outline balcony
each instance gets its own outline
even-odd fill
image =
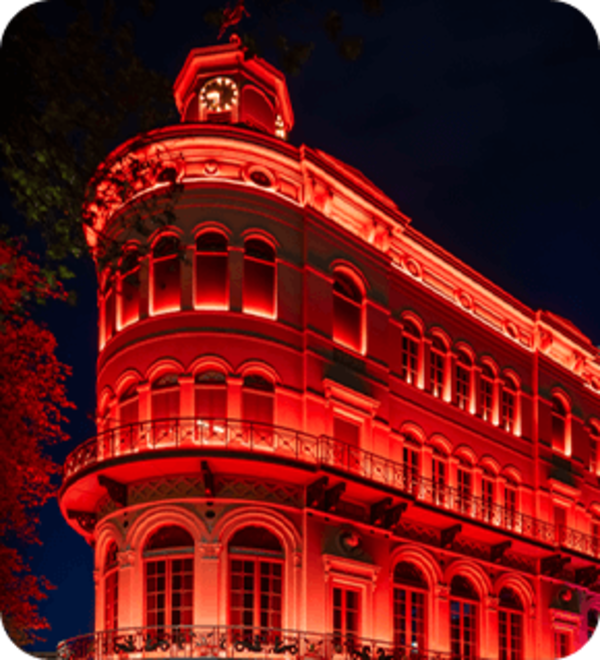
[[[59,660],[104,660],[182,658],[270,658],[278,656],[291,660],[460,660],[459,656],[449,653],[399,646],[390,642],[333,633],[319,633],[294,630],[275,630],[255,631],[233,626],[179,626],[156,628],[130,628],[92,633],[63,641],[58,645],[57,652]]]
[[[63,491],[79,477],[96,469],[137,458],[158,458],[184,452],[206,456],[227,454],[231,458],[248,457],[300,467],[310,467],[312,473],[318,470],[340,474],[375,487],[383,487],[440,513],[448,512],[459,518],[485,525],[491,530],[508,532],[522,538],[557,548],[565,548],[600,560],[600,541],[595,537],[567,527],[555,525],[471,495],[442,483],[433,481],[407,469],[400,463],[326,436],[315,436],[287,428],[231,419],[205,419],[187,418],[141,422],[109,430],[89,439],[70,454],[65,461]]]

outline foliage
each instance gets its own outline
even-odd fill
[[[9,633],[20,645],[39,639],[34,631],[49,627],[36,606],[50,586],[44,578],[32,575],[18,549],[21,545],[36,542],[37,510],[54,494],[52,475],[59,473],[59,467],[43,452],[46,445],[68,439],[60,424],[66,420],[61,410],[74,406],[66,400],[65,379],[70,372],[55,356],[56,341],[53,335],[30,318],[27,312],[27,301],[61,296],[60,288],[50,290],[37,267],[13,245],[0,240],[0,536],[3,540],[0,550],[0,607]]]
[[[15,208],[20,211],[28,229],[41,234],[46,259],[42,273],[51,284],[57,277],[63,280],[71,276],[67,264],[70,257],[81,257],[86,251],[81,214],[87,183],[109,151],[130,136],[173,121],[175,114],[169,80],[146,67],[134,52],[132,26],[120,22],[115,3],[111,0],[104,0],[102,16],[95,17],[83,1],[70,0],[75,15],[63,35],[52,34],[33,6],[22,12],[12,23],[4,37],[1,54],[2,87],[13,91],[6,100],[7,121],[0,142],[3,178],[11,192]],[[143,0],[139,6],[145,15],[151,13],[153,1]]]
[[[241,21],[239,25],[232,24],[229,17],[239,0],[231,0],[227,3],[207,10],[204,16],[205,23],[220,34],[227,28],[233,28],[240,36],[250,55],[259,54],[269,46],[274,46],[279,54],[279,64],[284,71],[291,75],[298,75],[314,50],[316,43],[312,40],[295,40],[290,38],[287,26],[291,23],[309,34],[314,35],[323,30],[328,40],[335,44],[341,57],[350,61],[358,59],[363,51],[363,38],[359,35],[350,35],[345,33],[345,24],[344,13],[321,3],[316,3],[311,0],[255,0],[247,21]],[[365,15],[380,16],[383,12],[383,0],[356,0],[355,7],[361,6]],[[250,2],[243,5],[250,7]]]

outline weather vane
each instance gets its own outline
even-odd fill
[[[244,5],[244,0],[238,0],[232,9],[229,4],[223,10],[223,19],[218,37],[218,39],[221,39],[227,29],[232,26],[236,25],[241,21],[244,16],[251,17]]]

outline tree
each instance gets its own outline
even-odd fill
[[[35,632],[49,626],[38,612],[37,602],[43,598],[50,585],[45,579],[31,574],[20,549],[23,545],[37,542],[36,530],[39,508],[53,495],[55,488],[52,478],[60,469],[45,452],[47,445],[68,439],[60,424],[66,420],[62,410],[73,406],[66,399],[65,378],[71,371],[57,360],[55,353],[56,341],[50,332],[31,319],[27,309],[29,302],[61,296],[60,288],[49,289],[37,266],[6,241],[0,241],[0,538],[4,539],[0,552],[0,607],[9,633],[18,644],[26,644],[38,638]]]

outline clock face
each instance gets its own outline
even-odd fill
[[[221,112],[229,110],[238,102],[238,87],[232,79],[223,77],[219,77],[209,80],[203,87],[200,93],[200,100],[206,109],[212,112]]]

